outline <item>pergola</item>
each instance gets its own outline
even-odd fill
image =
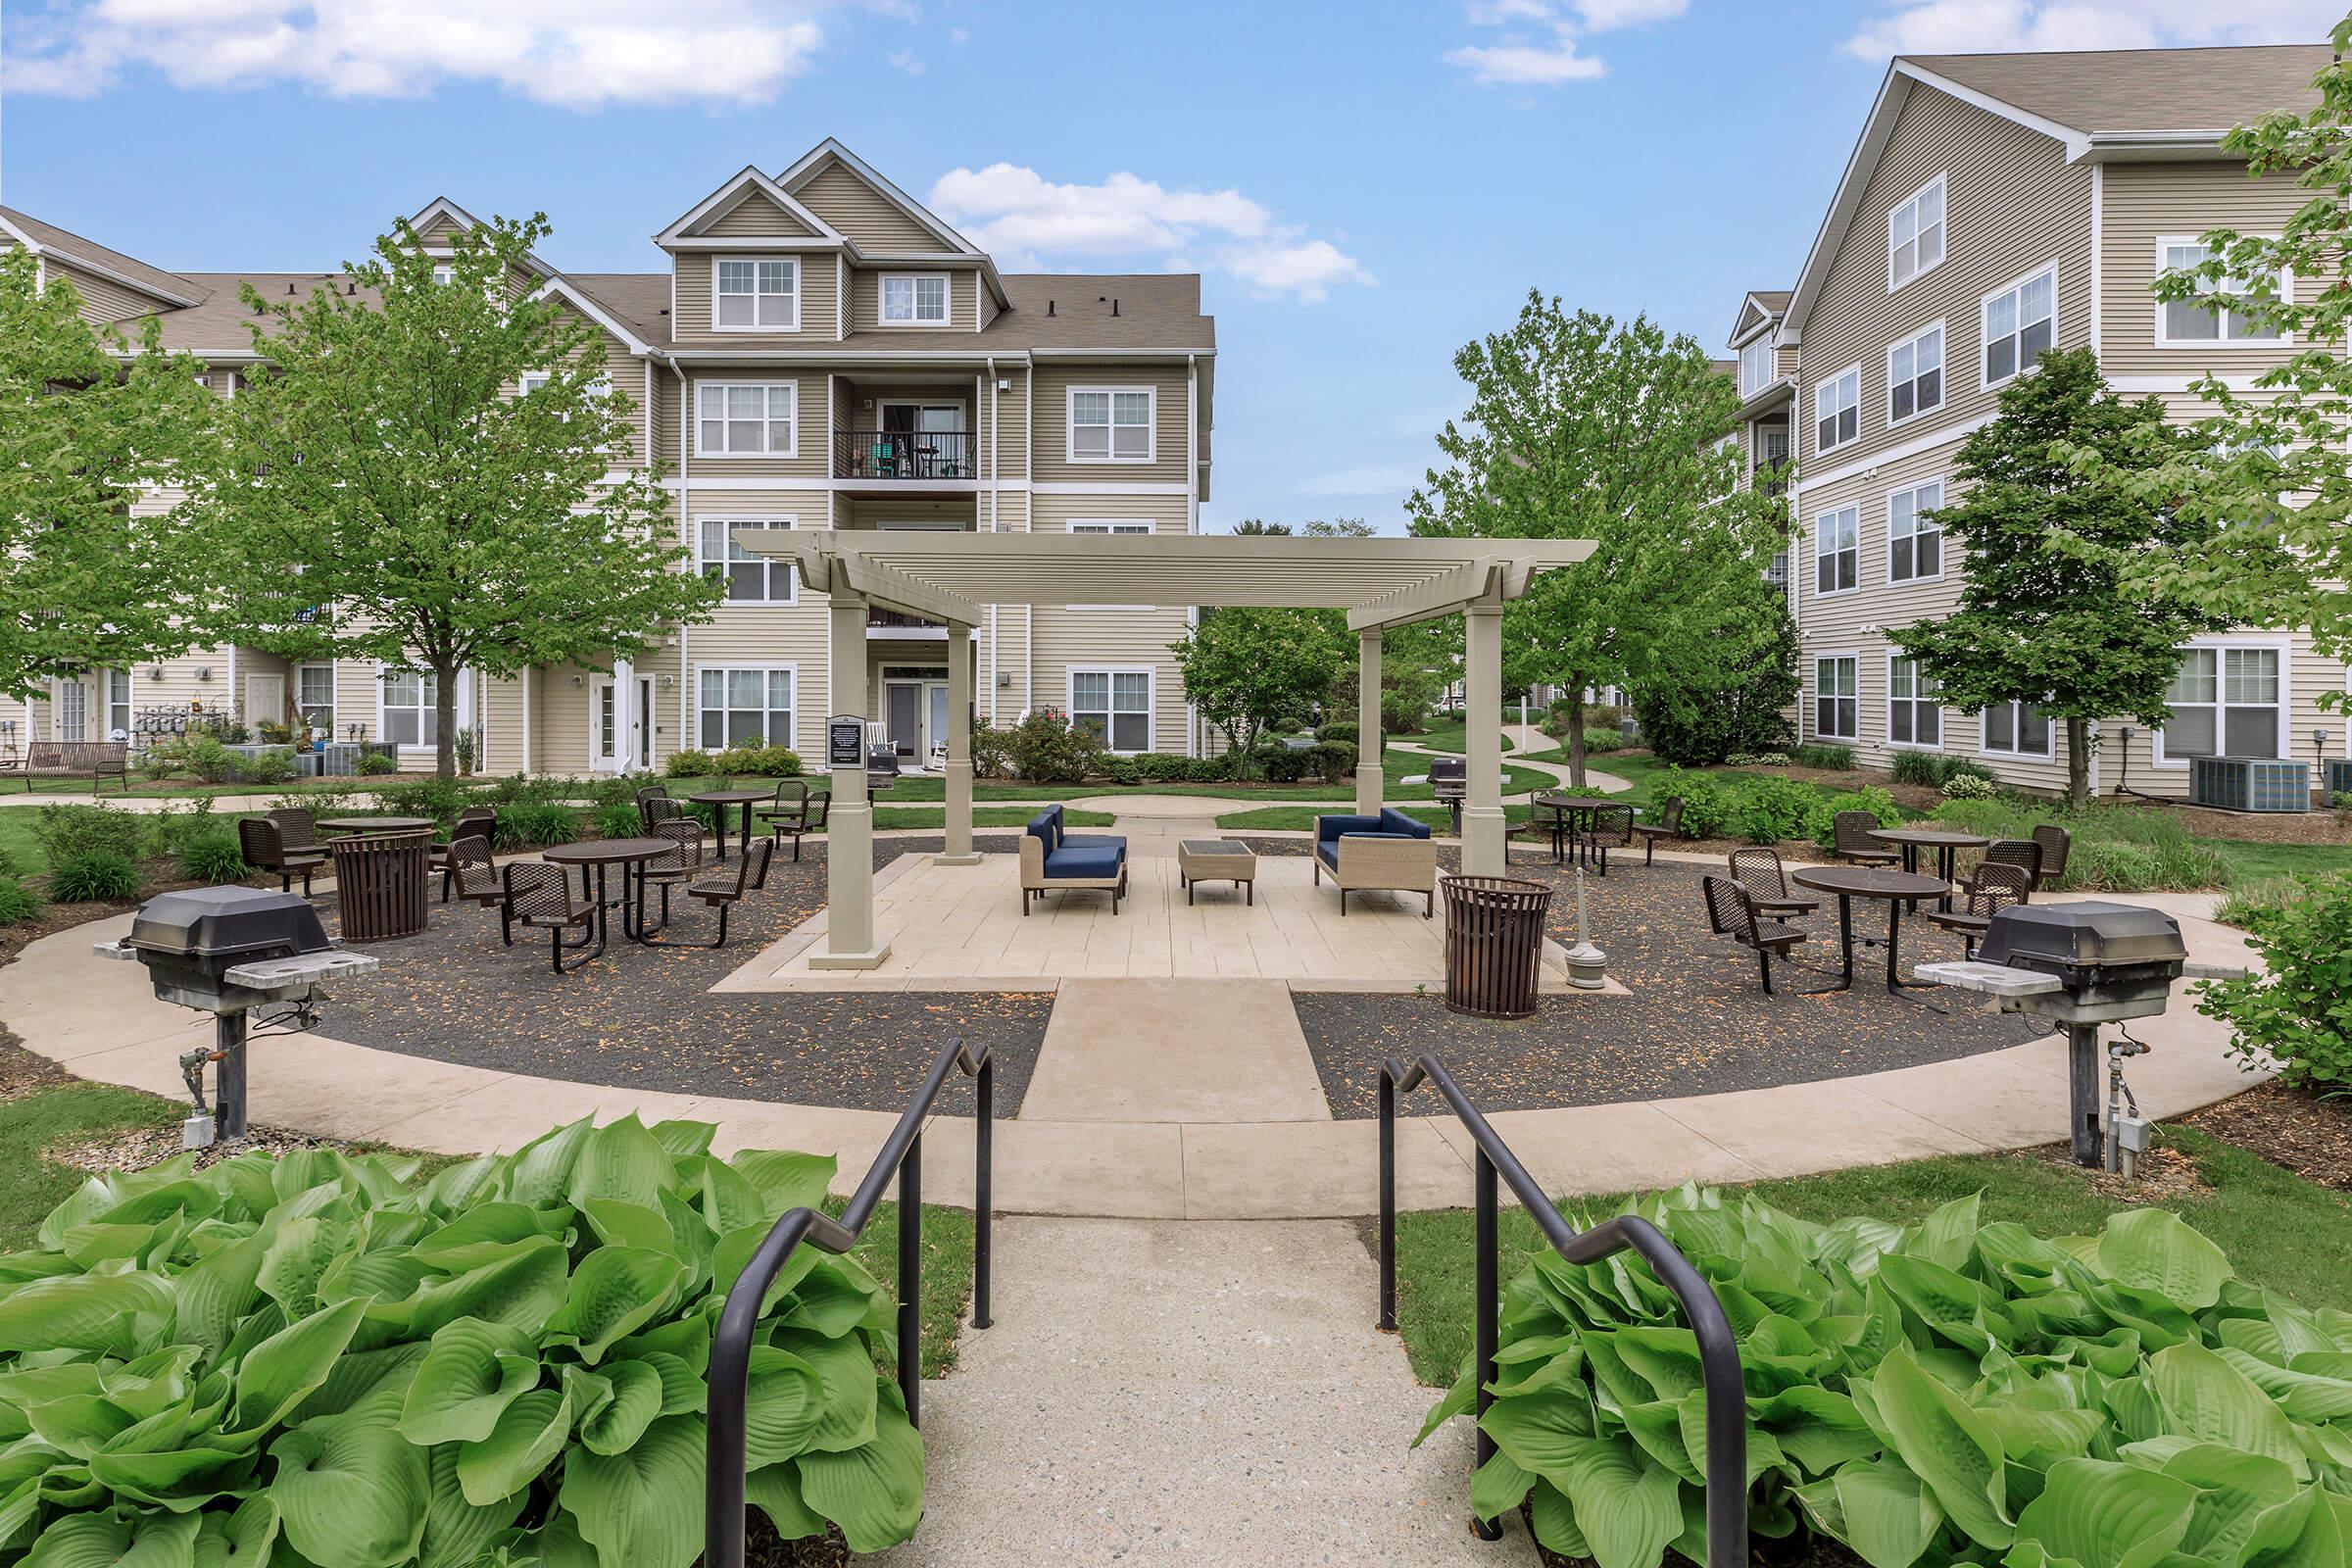
[[[872,813],[862,742],[867,695],[866,626],[872,607],[922,616],[947,625],[951,713],[943,863],[973,864],[973,775],[967,719],[973,705],[971,639],[989,605],[1057,606],[1140,602],[1205,607],[1278,607],[1341,609],[1358,639],[1362,724],[1354,792],[1359,812],[1377,813],[1385,796],[1378,716],[1384,629],[1460,612],[1466,615],[1467,786],[1462,821],[1462,867],[1471,874],[1499,874],[1505,869],[1500,749],[1500,617],[1503,605],[1525,593],[1537,572],[1581,563],[1595,549],[1592,541],[1396,538],[1341,539],[1228,535],[1110,535],[1013,532],[843,531],[787,532],[746,528],[734,535],[743,550],[793,560],[807,588],[828,596],[831,715],[861,720],[856,761],[831,760],[827,949],[809,959],[814,968],[876,968],[890,956],[873,931]]]

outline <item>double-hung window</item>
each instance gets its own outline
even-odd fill
[[[1123,754],[1141,753],[1151,749],[1152,711],[1152,676],[1148,670],[1093,668],[1072,668],[1069,673],[1069,715],[1073,727],[1090,733],[1106,751]]]
[[[1073,388],[1069,393],[1069,462],[1150,463],[1153,457],[1155,393],[1151,389]]]
[[[1742,399],[1754,397],[1774,380],[1774,354],[1773,333],[1767,330],[1739,350],[1739,389]]]
[[[795,413],[797,382],[768,383],[708,382],[699,384],[697,456],[727,456],[753,454],[794,455],[796,448]]]
[[[2053,733],[2049,716],[2034,705],[2021,700],[1992,705],[1983,711],[1981,749],[1985,752],[2019,757],[2046,759],[2053,756]]]
[[[295,673],[295,706],[303,723],[313,730],[331,736],[335,722],[335,666],[330,663],[306,663],[297,666]]]
[[[2281,655],[2277,647],[2224,646],[2183,649],[2182,663],[2165,699],[2172,714],[2161,733],[2163,760],[2176,760],[2197,756],[2273,757],[2280,756]]]
[[[1940,408],[1944,402],[1944,325],[1940,321],[1906,340],[1893,345],[1888,352],[1888,397],[1887,419],[1890,426]]]
[[[795,670],[788,666],[701,666],[698,671],[698,744],[709,751],[748,745],[791,746],[794,732]]]
[[[704,576],[726,583],[726,602],[731,604],[785,605],[795,603],[796,585],[792,561],[751,553],[733,538],[737,529],[789,530],[795,525],[794,517],[698,517],[697,521],[698,566]]]
[[[107,721],[105,734],[108,739],[128,739],[132,722],[131,676],[127,669],[110,669],[107,673]]]
[[[2050,266],[1984,298],[1982,305],[1983,380],[1985,387],[1996,385],[2034,366],[2040,354],[2054,344],[2056,267]]]
[[[713,325],[720,330],[796,330],[798,325],[798,263],[793,258],[719,258],[714,264],[713,292]]]
[[[946,274],[885,274],[880,280],[880,319],[885,324],[946,324],[950,318],[949,289],[950,281]]]
[[[2165,347],[2245,343],[2270,344],[2285,341],[2282,329],[2246,305],[2231,302],[2250,293],[2251,285],[2247,279],[2231,278],[2219,281],[2199,279],[2195,298],[2163,302],[2158,306],[2157,342]],[[2211,249],[2195,239],[2170,238],[2159,241],[2158,272],[2189,270],[2208,261]],[[2284,298],[2288,293],[2283,276],[2275,280],[2274,297]]]
[[[1858,585],[1858,506],[1845,508],[1817,515],[1815,533],[1816,555],[1816,595],[1824,595],[1853,591]]]
[[[1889,532],[1888,581],[1892,582],[1931,580],[1941,577],[1940,527],[1932,514],[1944,504],[1940,478],[1891,493],[1888,499]]]
[[[383,673],[381,687],[382,719],[381,739],[396,746],[437,746],[437,681],[430,671],[386,668]]]
[[[1888,741],[1891,745],[1930,750],[1940,750],[1941,684],[1926,673],[1918,660],[1892,656],[1889,662]]]
[[[1837,376],[1817,383],[1815,395],[1815,413],[1818,453],[1826,453],[1856,440],[1859,434],[1859,368],[1857,365]]]
[[[1818,657],[1815,661],[1815,700],[1814,732],[1818,737],[1850,740],[1858,737],[1858,657],[1851,655]]]
[[[1890,293],[1914,278],[1940,264],[1944,257],[1946,178],[1940,173],[1888,213],[1888,289]]]

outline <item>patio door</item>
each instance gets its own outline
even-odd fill
[[[907,400],[883,402],[880,409],[883,429],[893,447],[909,454],[910,477],[963,477],[960,463],[963,450],[964,411],[960,401],[925,402]]]
[[[885,718],[886,734],[899,758],[912,758],[919,761],[923,755],[923,739],[921,729],[923,684],[918,682],[892,681],[885,683]]]
[[[57,688],[57,704],[55,717],[58,740],[76,743],[86,738],[87,714],[87,689],[77,680],[60,682]]]

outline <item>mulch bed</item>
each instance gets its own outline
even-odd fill
[[[1706,930],[1699,880],[1705,867],[1662,862],[1644,869],[1637,857],[1586,881],[1593,941],[1608,954],[1608,969],[1632,994],[1544,998],[1536,1017],[1510,1022],[1469,1018],[1446,1010],[1441,996],[1300,994],[1294,1003],[1335,1117],[1374,1116],[1380,1058],[1438,1051],[1473,1099],[1488,1111],[1605,1103],[1716,1093],[1864,1074],[2005,1049],[2034,1038],[2040,1029],[2025,1019],[1986,1012],[1975,998],[1937,997],[1944,1013],[1885,993],[1882,951],[1857,948],[1854,991],[1810,997],[1788,993],[1836,978],[1838,942],[1834,903],[1798,922],[1812,933],[1766,998],[1757,984],[1754,956]],[[1511,875],[1554,886],[1547,929],[1564,946],[1575,942],[1574,872],[1522,852],[1513,857]],[[1904,964],[1960,957],[1960,939],[1918,918],[1905,918],[1902,944]],[[1863,900],[1855,910],[1857,933],[1884,932],[1885,908]]]
[[[947,1039],[958,1035],[991,1048],[996,1063],[997,1112],[1017,1113],[1054,1002],[1050,994],[975,992],[710,993],[709,989],[825,905],[825,847],[810,840],[800,862],[778,859],[763,890],[737,905],[725,949],[647,948],[624,939],[616,917],[608,954],[571,974],[551,973],[545,932],[517,933],[514,948],[502,946],[496,913],[461,904],[434,905],[425,934],[364,948],[383,961],[377,973],[339,983],[318,1026],[323,1035],[360,1045],[493,1069],[617,1087],[863,1109],[903,1109]],[[706,940],[713,924],[708,911],[673,894],[674,928],[682,940]],[[940,838],[888,838],[873,846],[877,869],[902,855],[937,852]],[[970,1080],[956,1076],[938,1102],[943,1112],[969,1114],[974,1105]],[[982,835],[991,848],[1009,851],[1010,837]]]
[[[2181,1119],[2181,1123],[2241,1147],[2319,1185],[2352,1194],[2352,1099],[2325,1100],[2272,1081]]]

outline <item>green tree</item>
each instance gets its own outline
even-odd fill
[[[641,656],[662,627],[709,618],[722,586],[687,570],[657,468],[608,475],[632,439],[629,399],[608,380],[601,332],[558,298],[534,289],[526,258],[548,225],[537,216],[523,223],[502,220],[455,237],[444,283],[408,224],[378,240],[368,261],[346,267],[349,287],[320,289],[303,302],[267,302],[248,287],[254,348],[273,365],[234,401],[228,443],[206,493],[256,642],[295,655],[355,657],[429,672],[435,680],[438,774],[453,776],[458,673],[468,666],[496,678],[565,662],[597,666]],[[524,375],[544,378],[517,396]]]
[[[1328,519],[1311,519],[1300,525],[1298,531],[1301,536],[1323,538],[1367,538],[1376,536],[1377,531],[1365,518],[1341,516]]]
[[[1272,522],[1259,518],[1246,518],[1237,522],[1231,532],[1238,536],[1289,536],[1293,531],[1287,523]]]
[[[1532,292],[1512,328],[1463,348],[1454,362],[1472,396],[1464,420],[1449,422],[1437,439],[1448,466],[1406,501],[1417,535],[1592,539],[1597,548],[1591,560],[1564,571],[1544,573],[1503,614],[1503,677],[1506,685],[1557,684],[1570,690],[1570,776],[1585,781],[1583,690],[1661,679],[1750,613],[1767,553],[1783,538],[1782,503],[1750,485],[1730,434],[1737,420],[1738,392],[1692,338],[1668,335],[1644,317],[1625,323]]]
[[[1759,577],[1754,590],[1760,602],[1736,619],[1743,634],[1702,639],[1707,660],[1687,664],[1676,679],[1651,683],[1635,692],[1635,707],[1645,742],[1659,760],[1684,766],[1717,765],[1733,754],[1777,751],[1792,740],[1787,712],[1801,691],[1797,631],[1779,588]]]
[[[1329,611],[1245,608],[1220,610],[1202,616],[1199,625],[1170,647],[1180,669],[1188,702],[1225,734],[1229,751],[1246,771],[1258,740],[1271,728],[1303,720],[1353,665],[1353,651],[1337,614]]]
[[[2197,546],[2214,530],[2125,482],[2132,470],[2160,466],[2188,443],[2164,424],[2157,398],[2126,403],[2111,392],[2089,349],[2045,352],[2034,373],[2019,376],[2001,393],[1997,416],[1970,434],[1959,450],[1956,474],[1966,487],[1958,500],[1932,514],[1945,538],[1966,553],[1965,584],[1951,615],[1888,633],[1893,643],[1941,684],[1944,702],[1971,712],[2011,701],[2029,702],[2065,723],[2070,801],[2079,806],[2089,800],[2090,725],[2107,716],[2128,716],[2154,727],[2170,716],[2164,696],[2180,666],[2179,643],[2223,622],[2179,594],[2135,594],[2123,580],[2128,561]],[[2081,454],[2095,454],[2103,472],[2086,472],[2076,464]]]
[[[216,618],[184,510],[133,519],[130,506],[144,487],[178,483],[212,429],[216,402],[196,380],[204,367],[187,356],[163,353],[156,321],[146,320],[135,351],[115,327],[94,328],[79,316],[81,301],[69,280],[54,275],[39,287],[36,258],[19,247],[0,254],[0,694],[27,696],[53,677],[153,662],[216,641]]]

